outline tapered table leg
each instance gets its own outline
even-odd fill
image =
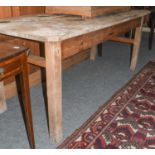
[[[57,143],[62,139],[62,74],[61,55],[61,44],[59,43],[51,43],[47,42],[49,43],[45,43],[45,50],[46,68],[46,74],[47,92],[48,108],[49,126],[49,130],[51,138],[53,138],[53,141]]]
[[[140,47],[141,40],[142,30],[143,23],[144,19],[142,17],[141,21],[141,25],[140,26],[136,28],[134,39],[133,49],[131,59],[130,69],[133,71],[135,70],[137,64],[138,58]]]
[[[35,147],[34,133],[33,129],[32,112],[31,107],[30,92],[28,76],[27,59],[27,55],[25,55],[27,54],[23,55],[22,60],[22,72],[20,74],[16,75],[16,80],[17,86],[19,86],[21,90],[22,102],[21,104],[24,104],[22,105],[24,112],[24,116],[26,128],[27,132],[30,145],[33,150]],[[20,100],[20,95],[19,98]],[[19,81],[19,85],[18,83]],[[18,94],[19,96],[19,93]]]

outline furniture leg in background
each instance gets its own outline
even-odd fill
[[[149,50],[153,49],[152,48],[153,41],[154,35],[154,33],[155,23],[152,23],[151,26],[149,36]]]
[[[141,40],[142,30],[144,19],[145,18],[141,18],[141,22],[140,26],[135,29],[134,38],[116,37],[118,36],[111,38],[112,42],[113,41],[124,43],[130,44],[134,46],[133,47],[131,55],[130,69],[133,71],[135,70],[137,64],[138,58],[140,47]]]
[[[101,57],[102,57],[103,54],[102,53],[103,46],[101,42],[99,45],[98,43],[98,56]]]
[[[131,71],[135,70],[137,64],[138,58],[140,47],[141,40],[142,30],[144,19],[143,17],[141,20],[141,25],[140,26],[136,28],[135,32],[134,41],[132,54],[131,59],[130,69],[133,70]]]
[[[90,60],[93,60],[93,62],[96,58],[97,50],[97,46],[93,46],[90,50]]]
[[[149,39],[149,50],[153,49],[152,48],[152,47],[154,36],[155,22],[155,6],[151,11],[151,12],[148,24],[150,28]]]

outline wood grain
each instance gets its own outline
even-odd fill
[[[90,60],[93,60],[93,62],[96,58],[97,50],[97,46],[93,46],[90,50]]]
[[[90,51],[88,50],[81,52],[67,59],[63,60],[62,65],[63,70],[67,69],[71,67],[80,63],[85,60],[89,60],[88,59],[90,56]],[[14,96],[17,95],[16,86],[15,81],[11,81],[13,82],[6,83],[4,86],[5,91],[6,99],[9,99]],[[40,82],[41,84],[41,75],[40,70],[37,70],[31,73],[29,73],[29,81],[30,87],[32,87],[38,85]],[[31,58],[31,55],[28,59],[29,63],[30,63],[34,64],[38,66],[45,67],[45,59],[43,58],[41,58],[37,56],[32,56]],[[36,61],[37,58],[38,61]],[[34,60],[35,59],[35,62]]]
[[[4,91],[5,93],[4,89],[4,85],[3,81],[0,81],[0,114],[6,111],[7,110],[7,106],[6,101],[5,94]]]
[[[26,15],[31,15],[36,14],[45,13],[45,7],[43,6],[19,6],[20,10],[20,14],[21,16]]]
[[[45,13],[45,7],[43,6],[11,6],[12,14],[13,17],[21,16],[26,15],[31,15],[41,13]]]
[[[95,18],[83,20],[81,17],[59,15],[47,15],[43,14],[41,17],[37,15],[28,17],[20,17],[12,19],[10,23],[6,23],[0,24],[0,34],[10,35],[16,37],[39,41],[45,43],[45,59],[47,88],[48,104],[49,128],[50,134],[55,142],[59,142],[62,137],[62,83],[62,60],[66,59],[73,56],[80,52],[105,41],[109,40],[115,36],[127,32],[132,29],[140,26],[141,22],[141,18],[149,14],[149,11],[133,11],[128,11],[124,13],[118,13]],[[34,63],[41,63],[37,59]],[[137,53],[136,51],[132,53]]]
[[[15,74],[16,80],[18,93],[19,99],[21,103],[21,107],[23,107],[23,112],[24,110],[23,117],[24,115],[25,124],[28,136],[29,143],[31,148],[34,149],[35,147],[35,143],[33,127],[32,114],[31,105],[30,92],[29,83],[28,74],[27,57],[27,53],[25,52],[26,53],[22,53],[20,57],[18,56],[20,60],[20,62],[21,72],[16,75]]]
[[[115,6],[105,6],[107,7],[103,6],[46,6],[45,12],[51,14],[64,14],[79,15],[83,17],[94,17],[105,14],[120,11],[126,11],[130,9],[130,7],[126,6],[120,6],[122,7],[117,6],[113,7]]]
[[[119,42],[124,43],[130,44],[134,44],[134,39],[131,39],[123,37],[116,36],[116,37],[111,38],[111,41]]]
[[[130,68],[133,72],[134,71],[136,67],[138,59],[139,51],[141,40],[142,30],[144,19],[143,17],[141,20],[141,25],[140,26],[136,28],[134,40],[134,44],[133,48],[131,61]]]
[[[137,18],[139,19],[130,20],[132,21],[125,22],[122,24],[118,24],[105,29],[100,30],[89,33],[76,37],[69,39],[66,40],[62,42],[62,58],[64,59],[82,51],[105,41],[109,40],[115,36],[116,36],[123,33],[128,32],[129,30],[134,28],[140,25],[141,21],[141,18]]]
[[[3,82],[4,80],[5,79],[12,76],[17,77],[15,78],[19,77],[19,79],[17,79],[17,86],[19,86],[18,92],[19,98],[21,102],[21,106],[23,106],[26,126],[29,141],[30,145],[31,148],[35,148],[34,134],[33,130],[32,117],[31,108],[31,104],[29,88],[28,74],[27,61],[27,57],[29,49],[25,47],[21,46],[15,46],[15,45],[4,42],[1,42],[0,45],[0,70],[1,68],[0,77],[0,100],[2,101],[3,105],[1,103],[0,110],[2,113],[2,109],[4,113],[5,103],[5,98]],[[19,94],[21,93],[22,95]]]
[[[61,44],[59,43],[45,43],[45,52],[46,58],[45,56],[46,62],[46,77],[47,89],[48,107],[49,125],[49,130],[51,138],[53,138],[53,141],[57,143],[62,139],[62,75],[61,54]]]
[[[67,69],[68,68],[75,64],[77,64],[82,61],[88,58],[90,51],[88,50],[84,50],[86,51],[83,51],[75,55],[73,55],[73,56],[66,59],[62,60],[62,65],[63,69]],[[43,57],[38,56],[34,55],[30,54],[32,55],[29,55],[28,59],[28,63],[30,63],[30,64],[45,68],[46,66],[45,58]]]
[[[28,6],[24,6],[24,8],[21,6],[1,6],[0,9],[0,18],[4,19],[4,18],[8,17],[12,17],[24,15],[29,15],[37,13],[44,13],[44,7]],[[38,55],[40,54],[39,43],[40,42],[31,41],[23,39],[16,38],[4,35],[0,35],[0,41],[6,41],[10,43],[12,43],[18,45],[23,45],[30,48],[31,49],[31,53],[36,54],[34,55]],[[14,79],[12,76],[4,81],[5,85],[9,84],[9,82],[11,87],[13,85],[11,84],[14,80]],[[30,65],[29,66],[29,72],[30,74],[38,70],[38,67]],[[15,94],[14,91],[16,90],[13,90],[13,93],[12,95],[7,95],[9,96],[13,96]],[[10,90],[9,93],[10,94]]]
[[[98,31],[109,28],[113,26],[114,26],[140,18],[149,14],[149,11],[143,11],[131,10],[133,11],[128,11],[124,13],[119,13],[111,14],[107,16],[103,16],[91,19],[85,20],[82,19],[78,17],[69,16],[47,15],[43,14],[42,16],[38,15],[34,16],[19,17],[11,19],[7,19],[12,22],[6,23],[1,23],[0,26],[0,34],[10,35],[15,37],[26,38],[24,39],[34,40],[42,42],[52,42],[63,41],[68,39],[73,38],[86,34],[93,32]]]
[[[0,6],[0,19],[7,18],[11,17],[12,15],[11,7],[9,6],[7,6],[3,7],[5,6]]]
[[[130,7],[128,6],[92,6],[91,9],[91,17],[101,16],[102,15],[112,13],[118,12],[122,12],[130,10]]]

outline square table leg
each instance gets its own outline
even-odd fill
[[[0,113],[2,113],[6,111],[7,109],[6,99],[5,96],[4,83],[3,81],[0,81]]]
[[[62,72],[61,53],[61,43],[52,43],[49,42],[45,43],[45,52],[46,70],[46,74],[47,92],[48,112],[49,124],[49,130],[51,138],[53,138],[53,141],[57,143],[62,139]]]
[[[141,20],[141,25],[140,26],[136,28],[134,39],[133,49],[131,59],[130,69],[133,70],[131,71],[135,70],[137,64],[140,47],[141,39],[142,32],[142,28],[144,19],[143,17]]]
[[[91,60],[95,61],[97,52],[97,46],[93,46],[90,50],[90,60]]]

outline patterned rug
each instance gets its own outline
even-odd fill
[[[77,130],[61,144],[58,148],[75,149],[80,149],[89,148],[100,149],[133,148],[139,148],[137,149],[146,148],[155,148],[155,62],[149,62],[138,74],[134,76],[130,82],[129,82],[120,90],[113,96],[112,96],[110,100],[101,107]]]

